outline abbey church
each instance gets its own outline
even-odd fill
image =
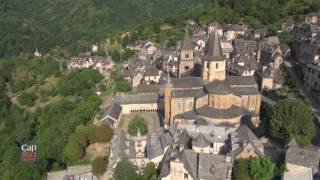
[[[256,128],[259,124],[259,114],[260,110],[261,96],[254,78],[251,76],[226,76],[226,58],[223,54],[218,33],[215,31],[210,34],[207,42],[202,60],[202,77],[189,77],[171,78],[168,74],[164,88],[164,117],[165,125],[169,126],[172,124],[211,124],[236,127],[243,123],[249,124]],[[179,71],[179,76],[189,71],[194,67],[193,54],[189,37],[186,35],[182,43],[180,52]]]
[[[260,110],[261,96],[253,76],[230,76],[226,75],[226,58],[223,53],[219,37],[217,31],[212,31],[209,35],[204,52],[199,58],[194,56],[195,52],[192,48],[192,43],[187,33],[182,43],[180,50],[180,57],[178,63],[178,78],[171,78],[168,72],[164,77],[161,85],[157,85],[153,93],[140,93],[132,95],[122,95],[114,97],[113,102],[106,112],[101,121],[108,123],[113,127],[117,128],[122,114],[129,114],[133,112],[160,112],[162,123],[166,128],[174,124],[186,124],[215,125],[229,127],[237,127],[242,124],[246,124],[256,128],[259,124],[259,114]],[[201,75],[196,77],[191,75],[196,65],[200,67]],[[146,85],[145,88],[150,89],[151,85]]]

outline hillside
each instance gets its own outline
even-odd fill
[[[37,48],[41,51],[47,51],[54,47],[61,47],[76,52],[86,49],[92,43],[105,38],[113,32],[125,29],[148,19],[158,18],[173,11],[183,8],[193,6],[205,0],[123,0],[31,0],[0,0],[0,34],[2,38],[0,40],[0,58],[6,56],[18,53],[22,51],[32,52]]]

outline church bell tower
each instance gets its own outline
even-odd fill
[[[210,33],[210,36],[206,44],[204,59],[203,60],[202,77],[204,81],[211,81],[218,80],[222,81],[225,80],[226,72],[226,58],[223,54],[221,45],[219,37],[217,31],[215,31]]]

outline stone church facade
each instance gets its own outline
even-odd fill
[[[249,76],[226,76],[226,59],[223,54],[219,38],[217,32],[212,32],[207,43],[205,50],[205,54],[203,58],[202,71],[202,77],[191,77],[171,78],[168,75],[164,89],[164,97],[165,125],[169,126],[174,123],[183,124],[206,123],[211,124],[237,127],[244,122],[257,127],[259,123],[259,119],[261,96],[254,78]]]

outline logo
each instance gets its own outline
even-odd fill
[[[23,161],[32,162],[30,161],[35,161],[37,156],[37,146],[35,145],[30,145],[24,144],[22,145],[21,146],[21,160]]]

